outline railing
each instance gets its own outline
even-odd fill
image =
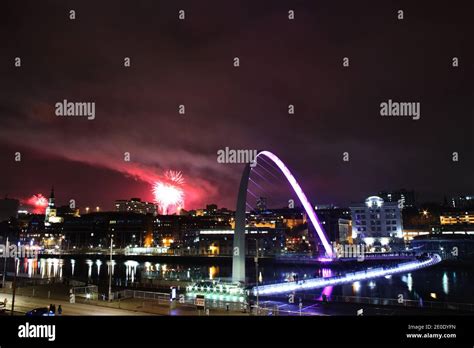
[[[396,252],[366,252],[360,255],[350,256],[337,256],[333,261],[349,261],[363,257],[365,259],[379,260],[379,259],[383,260],[415,258],[418,254],[412,251],[398,251]],[[307,262],[318,263],[320,262],[319,258],[312,255],[304,254],[281,254],[275,257],[275,261]]]
[[[232,311],[246,311],[247,307],[247,305],[243,303],[234,302],[230,302],[217,300],[211,300],[207,299],[205,300],[206,306],[206,308],[215,309],[227,310]],[[193,301],[188,299],[187,298],[186,303],[189,305],[194,305]]]
[[[80,297],[84,297],[88,300],[98,300],[98,286],[94,285],[89,285],[87,286],[82,286],[74,287],[72,288],[74,295]]]
[[[142,306],[146,307],[148,302],[149,304],[168,305],[170,304],[170,293],[163,293],[143,291],[131,290],[123,290],[114,293],[114,300],[122,299],[121,300],[133,298],[134,299],[139,299],[143,300]],[[227,310],[232,311],[239,311],[244,310],[245,304],[241,303],[232,302],[217,300],[206,299],[206,308]],[[191,307],[195,307],[194,298],[190,298],[189,296],[184,296],[184,302],[178,302],[177,304],[180,306]]]
[[[278,316],[282,315],[293,316],[319,316],[322,314],[315,312],[299,310],[285,310],[278,307],[278,305],[271,305],[263,304],[258,307],[255,305],[251,306],[251,314],[261,316]]]
[[[348,303],[362,303],[380,305],[384,305],[399,306],[417,308],[445,310],[468,311],[474,311],[474,304],[466,303],[440,302],[428,301],[406,300],[379,298],[356,297],[342,296],[335,296],[331,298],[331,301],[338,301]]]
[[[156,301],[160,304],[168,304],[171,296],[167,293],[162,293],[145,291],[131,290],[122,290],[114,293],[114,299],[124,299],[131,298],[147,300]]]

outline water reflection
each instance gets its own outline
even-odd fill
[[[88,265],[88,278],[89,280],[92,276],[92,267],[93,263],[92,260],[86,260],[86,264]]]
[[[449,282],[447,272],[444,272],[443,274],[442,283],[443,287],[443,291],[447,296],[449,293]]]
[[[331,297],[333,290],[334,287],[332,286],[327,286],[322,290],[321,294],[318,299],[319,301],[323,301]]]
[[[361,285],[362,284],[358,281],[357,281],[353,283],[352,286],[353,291],[355,295],[359,292]]]
[[[215,266],[211,266],[210,268],[209,266],[209,279],[215,279],[216,275],[217,277],[219,273],[219,268]]]
[[[55,277],[62,278],[62,266],[63,262],[58,259],[28,259],[24,258],[23,263],[18,262],[16,263],[17,269],[17,273],[21,276],[26,276],[30,278],[37,277],[46,278]]]
[[[97,275],[100,276],[100,271],[102,263],[102,261],[100,260],[96,260],[97,270]]]
[[[111,269],[112,267],[112,276],[115,272],[115,267],[116,263],[113,259],[112,261],[107,261],[106,264],[108,269],[108,273],[106,274],[110,275]]]
[[[135,280],[136,273],[137,267],[140,264],[136,261],[129,260],[124,263],[126,267],[126,274],[125,279],[126,277],[126,282],[130,281],[133,283]]]
[[[406,283],[407,287],[409,292],[411,292],[413,288],[413,280],[411,272],[410,274],[409,272],[406,276],[404,275],[401,277],[402,281]]]

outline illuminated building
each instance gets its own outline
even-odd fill
[[[439,230],[437,234],[446,235],[474,235],[474,211],[462,210],[458,210],[454,211],[444,212],[440,215],[440,226]]]
[[[352,221],[349,219],[338,218],[338,228],[339,236],[338,241],[341,243],[351,243],[353,242],[352,237]]]
[[[174,242],[175,241],[171,238],[163,238],[162,243],[161,242],[162,247],[169,248]]]
[[[329,239],[334,242],[348,242],[349,235],[352,235],[352,231],[348,232],[351,215],[350,209],[338,208],[332,205],[320,206],[315,206],[315,211],[324,230]]]
[[[158,215],[155,220],[154,239],[160,243],[160,246],[164,246],[164,242],[171,248],[173,253],[194,254],[198,254],[199,245],[194,242],[198,235],[200,230],[221,230],[230,228],[231,215],[222,215],[218,209],[215,214],[207,215],[196,215],[196,211],[188,212],[188,215]],[[172,240],[173,243],[166,242]]]
[[[224,229],[202,229],[188,234],[188,238],[185,245],[191,250],[190,254],[209,255],[232,255],[233,247],[234,230],[230,228]],[[269,228],[257,228],[249,227],[246,231],[246,251],[247,255],[255,255],[256,243],[258,239],[258,244],[260,256],[279,255],[284,248],[285,240],[284,230]]]
[[[129,200],[115,200],[115,207],[117,212],[130,212],[140,214],[152,214],[157,215],[157,207],[155,204],[147,202],[142,202],[140,198],[132,198]]]
[[[46,207],[44,225],[47,226],[51,226],[51,224],[55,224],[62,223],[64,219],[58,216],[57,215],[57,210],[55,205],[55,201],[54,186],[51,190],[51,193],[48,202],[48,206]]]
[[[450,225],[455,228],[458,227],[467,227],[469,224],[473,230],[474,226],[474,211],[459,211],[457,212],[447,212],[443,213],[440,217],[440,222],[443,227],[446,227],[446,225]]]
[[[386,246],[390,242],[397,242],[401,241],[403,236],[402,231],[403,228],[401,210],[397,202],[386,202],[381,198],[377,196],[369,196],[363,204],[354,205],[350,207],[352,218],[352,237],[357,239],[359,242],[363,242],[369,246],[373,246],[377,248]]]

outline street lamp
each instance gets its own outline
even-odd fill
[[[8,237],[7,236],[6,241],[5,248],[3,252],[4,252],[4,265],[3,276],[2,287],[4,290],[5,286],[6,273],[7,255],[8,245],[9,241]]]
[[[15,315],[14,314],[14,309],[16,292],[16,288],[17,270],[17,259],[15,256],[14,261],[14,266],[15,268],[14,273],[13,286],[12,303],[11,312],[11,316]],[[19,258],[18,261],[19,263]]]
[[[255,259],[256,275],[256,313],[258,316],[259,312],[259,296],[258,287],[259,283],[258,270],[258,250],[258,239],[256,239],[256,255]]]
[[[113,246],[113,235],[111,236],[110,249],[110,261],[109,278],[109,303],[111,300],[111,296],[112,292],[111,287],[112,279],[113,263],[112,265],[113,259],[112,260]]]

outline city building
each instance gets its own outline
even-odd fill
[[[352,239],[352,220],[350,219],[339,218],[338,221],[338,240],[335,241],[343,244],[348,243],[352,244],[353,240]]]
[[[204,229],[195,232],[194,237],[187,245],[189,249],[197,251],[196,253],[200,255],[223,255],[228,256],[232,255],[233,247],[233,240],[234,230],[229,228],[227,229]],[[247,255],[255,255],[258,242],[259,257],[279,255],[285,246],[285,235],[280,230],[273,228],[264,228],[249,228],[246,232],[246,246],[245,250]]]
[[[218,209],[214,214],[210,214],[196,215],[195,213],[184,215],[159,215],[155,218],[154,233],[155,245],[169,247],[171,252],[175,253],[180,252],[185,253],[189,250],[189,253],[197,253],[192,250],[196,248],[195,240],[198,235],[198,231],[203,230],[223,230],[231,228],[232,215],[221,214]]]
[[[151,246],[151,242],[154,228],[154,216],[128,212],[93,212],[79,217],[71,216],[65,219],[62,229],[64,248],[69,250],[74,249],[108,248],[110,245],[110,238],[113,236],[114,247],[119,248],[136,247]]]
[[[180,215],[195,216],[211,216],[216,218],[227,219],[234,216],[234,212],[229,210],[226,208],[220,208],[215,204],[209,204],[208,206],[207,204],[205,209],[199,209],[187,211],[183,209],[182,211],[181,209]]]
[[[323,208],[320,206],[315,211],[324,231],[331,242],[349,242],[349,235],[352,236],[352,231],[349,233],[346,232],[349,227],[351,217],[351,213],[350,209],[342,208],[338,208],[332,205],[327,205],[329,206]]]
[[[458,210],[460,211],[451,211],[442,213],[440,217],[440,222],[442,231],[474,231],[474,211]]]
[[[443,206],[433,203],[428,204],[423,204],[421,208],[411,207],[403,209],[402,213],[403,227],[403,237],[406,243],[407,242],[411,241],[414,237],[427,234],[434,233],[440,230],[440,212]]]
[[[128,212],[140,214],[152,214],[157,215],[157,208],[156,204],[142,201],[140,198],[132,198],[129,200],[115,200],[115,207],[117,212]]]
[[[404,227],[404,238],[408,241],[413,241],[417,240],[417,245],[419,245],[420,241],[425,240],[432,236],[436,240],[440,238],[449,238],[454,235],[474,235],[474,211],[470,210],[452,209],[439,214],[426,210],[421,210],[416,219],[411,218],[407,227]],[[422,223],[426,221],[424,226]],[[412,246],[416,244],[411,243]]]
[[[250,251],[255,250],[255,240],[253,236],[256,232],[258,237],[260,233],[269,236],[273,236],[273,241],[266,246],[259,246],[259,250],[264,253],[277,254],[277,250],[271,250],[281,243],[280,253],[285,254],[307,254],[318,249],[319,240],[315,235],[315,231],[312,226],[308,225],[306,213],[303,208],[299,207],[292,208],[270,209],[261,210],[257,209],[254,211],[247,213],[246,228],[247,239],[251,242],[246,244]],[[235,224],[232,219],[231,225],[233,229]],[[249,233],[249,230],[254,231]]]
[[[381,197],[375,196],[371,196],[366,199],[364,203],[359,204],[355,204],[350,207],[352,219],[352,238],[359,242],[363,242],[368,246],[372,247],[374,251],[378,250],[389,249],[389,244],[396,244],[401,242],[403,236],[402,231],[403,227],[401,210],[397,202],[385,202]]]
[[[62,217],[69,216],[80,217],[80,212],[79,208],[72,208],[68,205],[65,205],[57,207],[57,213],[56,211],[57,216]]]
[[[206,205],[206,211],[207,215],[215,215],[218,211],[218,206],[215,204],[208,204],[210,205]]]
[[[58,216],[57,214],[57,210],[55,205],[55,201],[54,186],[51,190],[51,193],[48,202],[48,206],[46,207],[45,214],[44,225],[47,227],[52,225],[53,224],[63,223],[63,218]]]

